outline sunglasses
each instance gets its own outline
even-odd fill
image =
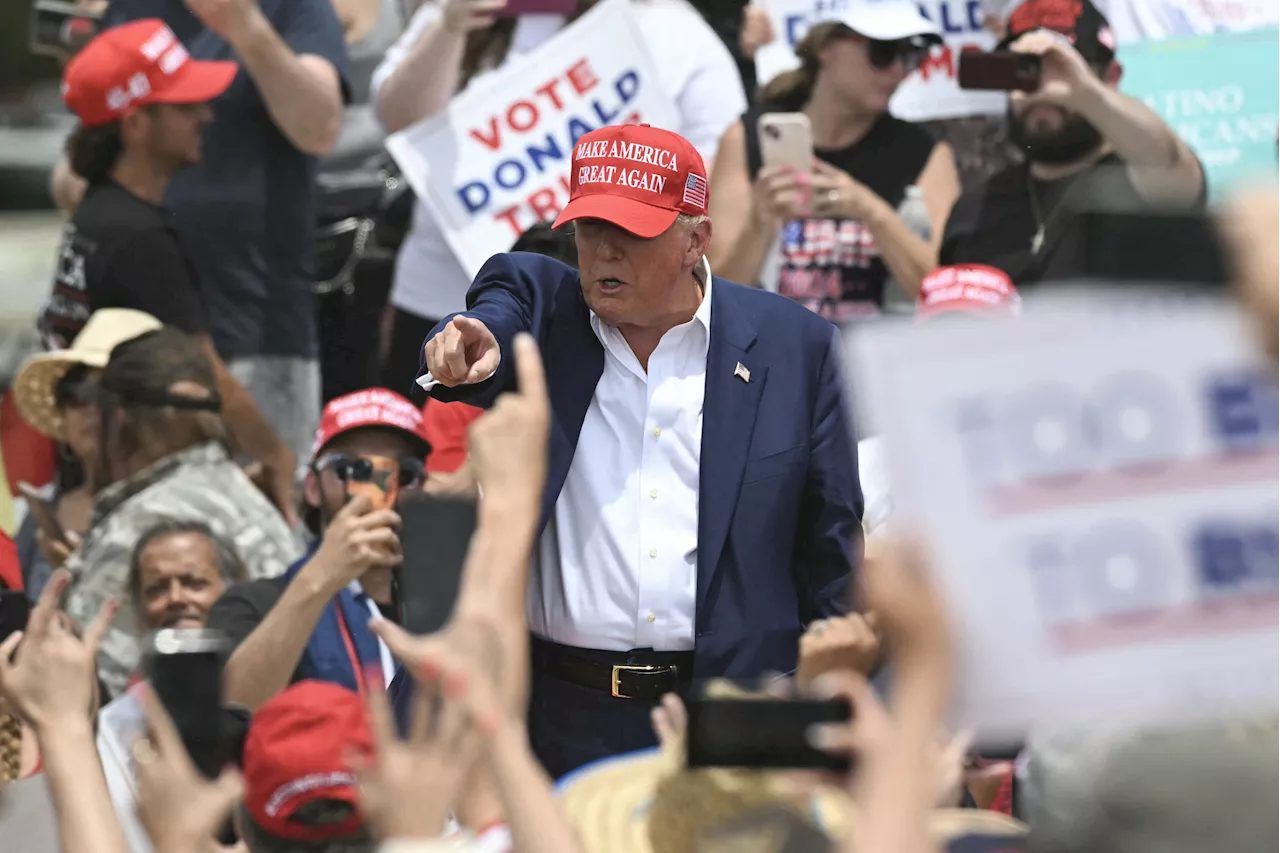
[[[95,404],[96,400],[97,385],[94,373],[85,365],[76,365],[66,372],[53,389],[55,405],[60,409],[79,407]]]
[[[896,61],[900,61],[907,74],[917,70],[929,54],[929,45],[921,39],[913,37],[889,41],[868,39],[868,56],[870,64],[874,67],[882,70],[890,68]]]
[[[316,465],[317,470],[332,470],[343,482],[366,484],[375,482],[381,475],[380,465],[374,459],[344,454],[331,454],[318,459]],[[397,484],[400,490],[419,488],[425,481],[425,466],[422,459],[410,457],[397,459],[398,467]]]

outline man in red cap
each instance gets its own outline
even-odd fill
[[[536,572],[528,605],[534,649],[530,736],[540,759],[557,776],[600,757],[653,745],[649,711],[665,693],[685,688],[692,677],[748,677],[796,668],[797,641],[808,622],[850,610],[852,567],[861,556],[861,496],[840,368],[841,346],[835,327],[788,299],[712,277],[705,255],[712,234],[705,167],[695,148],[677,134],[647,126],[612,126],[588,133],[573,148],[570,200],[556,224],[574,223],[580,271],[550,258],[524,253],[499,254],[483,266],[468,295],[468,311],[443,320],[426,341],[423,384],[437,398],[488,406],[515,382],[510,348],[517,332],[530,331],[542,348],[554,416]]]
[[[89,182],[85,196],[63,231],[51,294],[40,311],[38,324],[46,350],[67,349],[95,310],[108,307],[136,309],[197,337],[215,368],[226,420],[239,447],[262,463],[272,499],[291,520],[296,462],[294,453],[276,437],[245,388],[229,373],[212,342],[200,283],[162,198],[174,175],[201,162],[203,132],[213,116],[209,102],[226,91],[238,72],[235,62],[194,60],[167,25],[151,17],[97,35],[65,68],[62,97],[81,122],[66,143],[72,167]]]
[[[395,667],[389,651],[367,626],[374,617],[396,618],[392,594],[392,571],[401,561],[394,498],[400,492],[421,490],[424,482],[424,458],[430,453],[419,408],[399,394],[377,387],[336,398],[325,407],[313,446],[309,470],[304,483],[304,517],[317,540],[303,557],[279,577],[235,585],[210,610],[207,627],[225,632],[236,647],[224,670],[226,700],[255,709],[293,682],[308,679],[328,681],[354,691],[386,688]],[[363,672],[369,665],[381,666],[386,683],[366,686]]]
[[[993,317],[1011,317],[1021,313],[1021,298],[1008,275],[998,268],[976,264],[941,267],[923,278],[917,302],[917,320],[925,320],[940,316],[971,315]]]
[[[357,781],[349,765],[352,755],[373,757],[374,742],[364,703],[357,694],[327,682],[308,680],[293,685],[261,706],[251,720],[243,751],[244,794],[236,820],[238,831],[251,853],[322,850],[340,842],[344,853],[372,852],[377,846],[361,815]]]

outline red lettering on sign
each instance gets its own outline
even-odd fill
[[[950,77],[954,76],[954,59],[950,45],[944,44],[939,50],[931,52],[920,65],[919,72],[922,80],[929,81],[930,74],[936,72],[944,76]]]
[[[522,100],[514,103],[508,110],[506,114],[507,122],[511,129],[520,132],[525,132],[537,124],[539,116],[538,107],[529,101]],[[518,117],[521,112],[529,119],[523,122],[518,122]]]
[[[567,203],[571,190],[568,175],[561,177],[554,187],[544,187],[532,193],[522,202],[495,213],[493,221],[505,223],[510,230],[510,238],[513,242],[529,227],[537,223],[554,219]]]
[[[489,126],[488,134],[474,128],[469,131],[470,135],[479,142],[492,150],[499,150],[501,141],[497,118],[492,116],[489,120]]]
[[[561,206],[558,200],[556,191],[552,188],[545,188],[535,192],[529,196],[527,202],[532,210],[535,221],[539,222],[554,219],[558,214]]]
[[[535,89],[535,93],[546,96],[551,102],[556,111],[564,109],[563,103],[556,91],[556,87],[560,80],[559,78],[554,78],[547,83]]]
[[[591,68],[586,59],[582,59],[568,69],[567,75],[577,95],[583,95],[599,83],[599,79]]]
[[[519,209],[519,206],[512,206],[496,213],[495,220],[503,221],[510,227],[513,236],[512,239],[518,238],[523,232],[517,217]]]

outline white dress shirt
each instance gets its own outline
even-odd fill
[[[648,360],[647,374],[620,333],[592,313],[590,322],[605,351],[604,367],[586,414],[565,483],[539,544],[528,610],[531,630],[549,640],[574,647],[618,651],[649,647],[662,652],[693,649],[696,590],[699,476],[706,369],[711,317],[711,274],[704,258],[704,295],[692,321],[667,331]]]

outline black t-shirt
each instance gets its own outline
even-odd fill
[[[963,193],[952,209],[940,248],[939,265],[984,264],[1004,270],[1020,289],[1038,282],[1073,278],[1079,273],[1080,257],[1072,237],[1076,211],[1099,204],[1125,209],[1141,209],[1146,204],[1132,183],[1123,160],[1111,153],[1077,174],[1054,181],[1034,180],[1025,162],[999,172],[981,187]],[[1204,204],[1205,189],[1202,185],[1200,207]],[[1043,225],[1043,236],[1037,236]]]
[[[45,349],[67,349],[93,311],[110,306],[143,310],[165,323],[194,334],[207,331],[205,308],[196,275],[168,212],[110,181],[91,187],[63,231],[51,294],[41,310],[38,323]]]
[[[202,164],[179,172],[165,196],[204,282],[212,334],[224,358],[264,354],[314,358],[317,353],[317,336],[311,291],[313,275],[314,190],[317,159],[301,153],[275,125],[249,73],[243,67],[228,90],[212,103],[214,118],[204,131]],[[293,53],[318,55],[334,64],[346,89],[348,63],[342,28],[330,0],[258,0],[262,13]],[[144,18],[161,18],[174,30],[192,57],[204,60],[239,60],[228,43],[200,23],[181,0],[112,0],[103,19],[106,27]]]
[[[847,219],[813,218],[787,221],[782,227],[777,292],[802,304],[835,323],[877,313],[883,303],[888,271],[870,229],[860,221]],[[938,142],[923,128],[884,113],[863,138],[847,148],[832,150],[815,149],[815,156],[854,177],[896,209],[903,201],[907,187],[916,183]],[[753,110],[746,114],[749,168],[753,177],[759,167],[758,138],[754,129],[761,111]]]

